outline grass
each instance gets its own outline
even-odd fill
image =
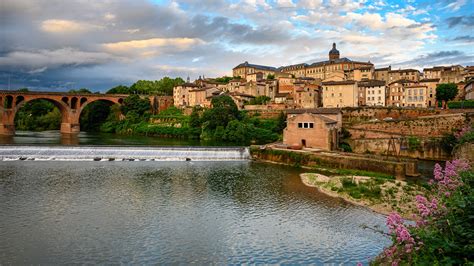
[[[342,186],[342,190],[353,198],[355,199],[359,199],[363,198],[368,199],[374,201],[379,201],[382,195],[380,185],[372,179],[364,183],[357,184],[353,182],[351,178],[346,177],[341,179]]]
[[[381,173],[362,170],[348,169],[323,168],[317,167],[316,165],[315,170],[320,171],[324,174],[340,175],[347,176],[364,176],[373,177],[377,179],[384,179],[395,180],[395,177],[392,175]]]

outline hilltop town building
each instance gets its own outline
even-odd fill
[[[357,82],[353,81],[329,81],[327,82],[323,82],[322,85],[323,107],[331,108],[334,107],[358,107],[358,87]]]
[[[389,84],[387,92],[386,105],[388,106],[392,106],[401,107],[405,106],[405,86],[409,86],[415,84],[416,82],[411,80],[403,79],[395,81]]]
[[[414,84],[412,85],[408,85],[404,87],[404,95],[403,106],[416,107],[426,107],[427,86],[418,84]]]
[[[260,72],[265,78],[269,75],[275,75],[278,70],[277,68],[268,66],[252,64],[245,62],[233,68],[233,76],[236,77],[240,77],[246,79],[248,75],[249,75]]]
[[[392,70],[388,71],[388,82],[390,83],[395,81],[405,79],[403,80],[418,81],[420,80],[420,71],[419,71],[415,69],[401,69],[397,70]]]
[[[386,94],[386,85],[385,81],[375,80],[369,80],[367,81],[362,81],[358,83],[359,91],[363,91],[365,96],[365,105],[370,106],[385,106]],[[360,98],[360,93],[359,96]]]
[[[438,78],[434,78],[432,79],[424,79],[420,80],[419,84],[422,85],[426,86],[427,91],[426,94],[426,107],[435,107],[436,105],[436,88],[439,83],[440,80]]]
[[[424,68],[423,71],[423,77],[426,79],[439,79],[441,84],[442,83],[459,83],[465,80],[465,75],[467,74],[465,68],[459,65],[454,65],[450,66],[437,66],[430,68]]]

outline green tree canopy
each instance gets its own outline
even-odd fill
[[[132,94],[132,90],[128,87],[123,85],[119,85],[111,89],[106,92],[108,94]]]
[[[436,99],[439,101],[446,101],[446,102],[454,99],[456,96],[458,92],[457,85],[453,83],[445,83],[441,84],[438,84],[436,88]]]
[[[151,105],[149,100],[140,98],[140,96],[136,95],[131,95],[124,99],[123,104],[121,108],[122,113],[127,116],[130,112],[134,112],[136,115],[141,116],[146,112],[150,110],[151,109]]]
[[[75,89],[69,90],[69,93],[80,94],[92,94],[92,93],[89,89],[85,88],[80,88],[82,89]]]
[[[272,80],[275,79],[275,75],[273,74],[268,74],[267,77],[268,80]]]
[[[247,103],[250,105],[264,105],[270,102],[271,98],[267,96],[258,96],[253,99],[252,99]]]
[[[206,110],[203,114],[202,119],[207,122],[207,129],[214,130],[217,126],[221,126],[226,127],[229,122],[239,118],[239,113],[238,109],[236,105],[230,96],[223,95],[213,98],[211,102],[213,108]]]

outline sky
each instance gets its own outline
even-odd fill
[[[0,89],[14,89],[25,87],[35,90],[62,91],[81,88],[87,88],[93,91],[104,91],[120,84],[129,85],[140,79],[156,80],[166,76],[196,79],[200,76],[214,77],[232,74],[232,68],[243,62],[279,67],[285,65],[326,60],[333,41],[343,57],[359,61],[371,61],[377,68],[390,65],[394,68],[418,68],[455,64],[474,65],[474,0],[430,0],[418,1],[358,0],[354,1],[336,0],[150,0],[0,0]]]

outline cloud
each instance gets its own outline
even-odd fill
[[[404,66],[404,67],[408,66],[420,68],[433,66],[440,65],[449,65],[456,64],[467,65],[474,60],[474,55],[470,55],[458,50],[450,50],[448,51],[440,51],[421,55],[411,60],[394,64],[394,66]]]
[[[139,50],[147,50],[159,48],[164,47],[170,47],[175,48],[179,50],[185,50],[190,48],[196,45],[204,44],[205,42],[199,39],[195,38],[150,38],[152,39],[136,40],[126,41],[111,43],[107,43],[102,45],[108,50],[115,52],[120,53]]]
[[[452,41],[456,41],[468,43],[474,43],[474,38],[473,36],[465,35],[463,36],[458,36],[453,39],[452,40]]]
[[[450,9],[453,11],[457,11],[458,10],[463,6],[465,5],[466,1],[467,0],[455,0],[448,4],[445,8]]]
[[[69,34],[104,28],[103,27],[86,23],[83,23],[70,20],[49,19],[44,21],[41,24],[41,29],[46,32],[55,33],[71,33]]]
[[[110,61],[114,58],[107,53],[81,51],[73,48],[63,48],[56,50],[46,50],[24,51],[16,51],[8,53],[0,58],[0,67],[3,68],[7,67],[10,68],[19,68],[33,74],[44,72],[47,68],[56,68],[66,66],[78,66],[102,64]]]
[[[448,23],[448,27],[451,28],[458,26],[460,26],[473,27],[474,23],[474,15],[469,15],[471,16],[455,16],[447,18],[446,21]]]
[[[466,14],[466,3],[453,14],[455,7],[463,3],[458,1],[448,9],[442,9],[454,2],[445,0],[433,5],[414,1],[408,3],[389,0],[251,0],[170,0],[166,1],[140,0],[100,1],[72,0],[2,0],[0,36],[0,84],[5,84],[5,72],[19,85],[53,87],[73,83],[81,87],[94,86],[90,89],[108,88],[119,83],[132,83],[137,79],[157,79],[165,75],[216,76],[230,73],[234,66],[244,61],[260,64],[278,66],[326,59],[332,42],[336,42],[342,56],[361,61],[371,61],[378,65],[398,64],[406,62],[417,64],[413,59],[430,54],[430,50],[441,51],[459,50],[462,54],[437,58],[451,62],[466,62],[474,53],[468,48],[473,39],[466,35],[465,29],[474,24],[473,14]],[[459,26],[459,30],[445,30],[449,27]],[[454,44],[457,48],[445,48]],[[432,60],[432,56],[423,59]]]

